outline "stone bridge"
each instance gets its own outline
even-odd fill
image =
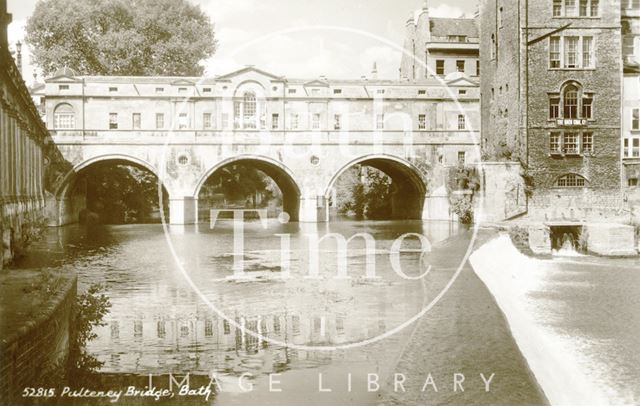
[[[392,180],[392,210],[394,219],[450,219],[444,182],[447,172],[445,166],[438,163],[438,149],[430,137],[408,139],[403,133],[391,138],[387,133],[383,142],[377,143],[366,133],[359,140],[353,137],[346,142],[341,137],[330,134],[319,134],[307,142],[251,133],[234,133],[233,144],[227,141],[231,138],[223,134],[191,132],[186,134],[182,131],[178,134],[169,133],[161,137],[151,135],[135,134],[116,139],[108,132],[84,135],[56,133],[54,139],[63,156],[73,165],[73,169],[59,178],[57,190],[48,203],[49,217],[57,225],[75,222],[83,203],[78,203],[71,194],[72,186],[79,175],[90,166],[103,162],[126,163],[145,168],[155,174],[169,195],[170,224],[191,224],[197,222],[199,191],[209,176],[225,166],[234,163],[247,163],[271,177],[281,190],[283,197],[283,210],[289,214],[291,221],[312,222],[327,222],[329,215],[327,202],[337,178],[350,167],[357,164],[374,167],[389,175]]]

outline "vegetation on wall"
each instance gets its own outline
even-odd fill
[[[447,178],[447,189],[449,197],[449,202],[451,207],[451,211],[458,216],[459,221],[463,224],[471,224],[474,220],[474,215],[473,194],[480,189],[481,182],[477,171],[475,167],[471,167],[460,164],[458,166],[450,168]]]

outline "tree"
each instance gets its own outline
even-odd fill
[[[26,26],[27,42],[31,45],[35,64],[41,68],[45,76],[51,75],[58,69],[66,66],[84,75],[121,75],[144,76],[159,75],[200,76],[204,69],[200,62],[214,54],[216,47],[213,26],[209,18],[199,7],[183,0],[40,0]]]

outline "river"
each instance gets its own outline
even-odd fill
[[[490,294],[468,266],[459,266],[472,239],[472,232],[446,222],[397,221],[379,222],[344,221],[317,225],[283,224],[271,219],[265,229],[260,222],[245,223],[243,265],[248,278],[234,278],[233,223],[220,220],[213,229],[205,225],[164,228],[160,225],[134,225],[86,227],[75,225],[50,230],[46,240],[38,244],[20,266],[66,268],[77,271],[79,290],[96,283],[102,284],[112,304],[104,326],[95,329],[97,337],[88,344],[88,351],[103,363],[101,372],[148,374],[214,374],[223,389],[211,402],[220,405],[259,403],[284,405],[311,404],[547,404],[514,342],[504,318]],[[349,278],[336,278],[336,265],[340,259],[338,243],[330,237],[319,245],[317,276],[312,278],[314,259],[309,253],[309,240],[332,233],[348,238],[362,232],[374,238],[375,249],[365,250],[365,239],[353,238],[345,255]],[[425,255],[417,238],[404,239],[398,259],[401,273],[390,264],[390,252],[394,242],[405,233],[423,234],[433,246],[431,253]],[[425,307],[451,283],[451,287],[426,315],[418,317]],[[290,257],[290,277],[282,279],[282,251]],[[489,391],[482,379],[495,374]],[[365,278],[366,269],[375,269],[376,278]],[[415,278],[429,267],[433,267],[426,278]],[[395,383],[401,375],[406,381],[399,389]],[[465,382],[457,387],[454,381],[462,376]],[[423,390],[429,377],[434,381]],[[268,389],[275,385],[281,392]]]

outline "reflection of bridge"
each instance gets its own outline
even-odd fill
[[[60,179],[57,193],[49,204],[50,216],[58,224],[74,222],[84,202],[72,193],[74,182],[83,169],[104,161],[133,163],[156,174],[168,193],[171,224],[189,224],[197,221],[197,200],[200,189],[209,176],[225,165],[241,162],[248,163],[273,178],[282,191],[284,209],[294,221],[316,222],[328,220],[327,202],[337,177],[352,165],[361,164],[378,168],[392,177],[393,191],[393,218],[449,219],[445,185],[446,168],[459,162],[476,163],[479,159],[476,144],[479,94],[477,84],[460,75],[442,83],[435,79],[409,83],[376,80],[328,81],[324,79],[307,81],[289,80],[250,67],[230,74],[214,78],[174,78],[76,77],[70,70],[64,70],[48,81],[43,89],[46,106],[46,121],[62,154],[73,164],[74,169]]]

